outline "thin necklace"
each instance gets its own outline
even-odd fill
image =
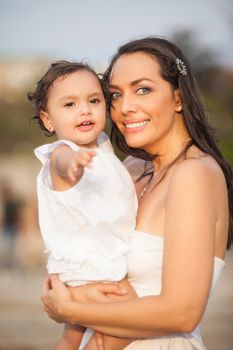
[[[179,158],[181,158],[182,155],[185,154],[188,149],[192,146],[193,142],[194,141],[190,140],[189,141],[183,149],[175,158],[170,164],[170,166],[174,164]],[[153,177],[154,176],[152,176],[145,186],[143,188],[139,196],[139,199],[142,199],[147,191],[151,182],[151,181]],[[162,172],[164,170],[163,168]],[[158,184],[160,181],[159,179],[159,181]],[[166,173],[165,174],[166,176]],[[160,175],[161,177],[161,174]]]
[[[139,199],[142,199],[147,191],[152,180],[153,176],[151,176],[151,177],[147,183],[143,188],[139,196]]]
[[[148,184],[144,187],[139,196],[139,199],[142,199],[147,190],[149,186],[149,183],[146,183]]]

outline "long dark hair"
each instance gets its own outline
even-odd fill
[[[196,146],[206,154],[208,154],[215,159],[223,171],[226,181],[228,192],[229,214],[229,230],[227,248],[230,248],[233,238],[233,185],[232,180],[233,176],[231,168],[221,153],[215,141],[213,128],[209,124],[207,118],[207,114],[190,66],[186,58],[178,47],[172,43],[164,39],[156,37],[148,37],[136,40],[127,43],[119,48],[117,52],[113,57],[104,75],[104,80],[107,85],[109,84],[111,73],[114,66],[119,57],[125,54],[140,52],[146,53],[155,59],[160,66],[160,72],[163,79],[169,82],[174,90],[179,89],[182,103],[184,122],[191,139],[191,141],[185,149],[185,153],[192,144]],[[141,149],[136,149],[129,147],[126,143],[125,139],[113,122],[111,134],[112,140],[120,150],[135,157],[138,157],[145,160],[152,160],[157,156],[148,153]],[[180,155],[167,167],[167,169],[185,154],[183,150]],[[178,67],[176,60],[177,58],[181,60],[182,64]],[[182,72],[178,68],[187,70]]]

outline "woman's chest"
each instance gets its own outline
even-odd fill
[[[136,226],[137,230],[151,233],[155,235],[163,236],[164,232],[164,227],[166,216],[166,209],[167,193],[168,187],[166,183],[158,185],[160,186],[152,188],[148,191],[149,192],[145,191],[143,196],[140,197],[141,190],[146,188],[142,186],[137,188],[138,192],[139,203]]]

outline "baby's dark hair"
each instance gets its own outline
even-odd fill
[[[106,100],[107,112],[109,111],[110,101],[108,90],[100,77],[91,66],[86,63],[77,61],[73,61],[59,60],[51,64],[49,68],[42,77],[37,83],[35,91],[29,92],[27,96],[29,101],[34,105],[35,110],[35,114],[32,119],[36,121],[40,127],[45,133],[48,137],[54,135],[54,131],[50,132],[46,129],[40,117],[40,112],[46,110],[48,92],[54,81],[60,77],[68,75],[78,71],[86,71],[92,73],[96,77],[99,82]]]

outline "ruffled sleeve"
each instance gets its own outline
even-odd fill
[[[34,149],[34,152],[37,158],[44,164],[47,162],[51,155],[51,154],[55,148],[56,148],[60,145],[64,145],[65,144],[75,151],[77,151],[80,149],[77,145],[70,141],[64,140],[59,140],[49,144],[45,144]]]

